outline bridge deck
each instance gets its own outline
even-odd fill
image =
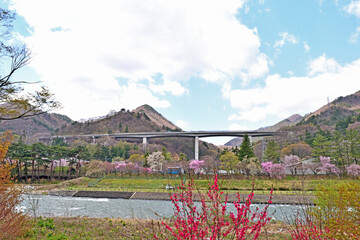
[[[253,137],[274,136],[280,133],[275,132],[253,131],[188,131],[186,132],[153,132],[131,133],[125,133],[103,134],[95,134],[73,135],[67,135],[47,137],[42,137],[38,138],[39,141],[50,140],[54,138],[77,138],[86,137],[95,138],[104,137],[125,138],[152,138],[175,137],[197,137],[201,138],[210,137],[218,137],[222,136],[235,137],[242,137],[246,134],[249,136]]]

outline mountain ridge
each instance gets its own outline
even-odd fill
[[[294,114],[289,117],[271,126],[263,127],[256,130],[261,131],[277,131],[286,126],[290,126],[299,122],[304,118],[300,115],[298,114]],[[241,137],[237,137],[232,139],[223,145],[228,146],[237,146],[241,145],[242,141],[242,139]]]

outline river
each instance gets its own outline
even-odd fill
[[[41,216],[50,217],[55,216],[72,217],[79,216],[96,217],[119,218],[157,219],[170,217],[174,214],[172,201],[148,200],[135,200],[119,199],[97,198],[68,197],[64,197],[45,195],[24,195],[20,208],[24,211],[33,214],[35,209],[37,216]],[[285,205],[275,204],[269,206],[269,213],[273,220],[284,221],[286,220],[285,216],[293,216],[297,211],[301,212],[301,205]],[[263,204],[252,204],[253,209],[259,206],[259,209],[263,209],[265,205]],[[234,211],[235,209],[232,203],[228,203],[228,211]]]

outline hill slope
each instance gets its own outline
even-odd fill
[[[319,127],[323,130],[332,132],[336,130],[344,130],[348,128],[353,128],[360,129],[360,91],[355,93],[344,97],[340,97],[328,104],[322,107],[314,112],[307,115],[304,118],[299,124],[300,125],[312,124]]]
[[[59,135],[82,134],[91,134],[95,133],[104,134],[113,133],[130,132],[153,132],[165,130],[170,131],[178,131],[182,130],[173,124],[150,106],[148,105],[143,105],[130,112],[131,111],[123,109],[119,112],[115,112],[104,117],[100,118],[96,120],[90,120],[83,122],[74,122],[70,125],[63,126],[59,130]]]
[[[163,116],[150,106],[146,104],[145,104],[133,110],[132,112],[141,114],[145,114],[150,120],[163,130],[174,131],[181,131],[181,129],[179,128]]]
[[[302,116],[298,114],[295,114],[287,118],[272,126],[265,127],[257,129],[260,131],[277,131],[284,127],[290,126],[295,124],[302,120],[303,117]],[[242,138],[238,137],[236,138],[234,138],[226,143],[225,142],[225,146],[237,146],[241,145],[242,141]]]
[[[0,131],[10,130],[24,138],[27,143],[31,143],[36,142],[39,137],[60,135],[73,135],[92,134],[97,133],[102,134],[128,132],[145,132],[168,131],[180,131],[182,130],[164,117],[149,105],[143,105],[131,111],[122,109],[118,112],[114,112],[102,117],[98,117],[82,122],[73,121],[68,117],[63,115],[47,113],[37,116],[30,117],[26,119],[20,119],[0,122]],[[159,139],[151,139],[149,142],[149,151],[161,150],[165,146],[170,152],[177,153],[184,152],[189,158],[193,158],[194,154],[194,139],[182,138],[163,138]],[[212,154],[217,154],[217,149],[214,145],[202,142],[200,144],[200,155],[206,155],[210,150]],[[101,139],[95,141],[100,144],[116,144],[116,140],[107,138]],[[129,140],[135,143],[142,144],[142,139],[137,140]],[[71,144],[71,139],[67,143]]]
[[[43,114],[35,116],[19,119],[12,120],[0,121],[0,132],[10,130],[16,134],[26,139],[31,142],[41,136],[49,136],[55,134],[58,128],[64,127],[72,123],[72,120],[68,117],[64,115],[59,114],[43,113]]]
[[[311,142],[317,133],[325,136],[332,134],[336,131],[343,132],[349,129],[356,129],[360,130],[360,91],[344,97],[342,96],[338,98],[330,103],[307,115],[299,122],[293,126],[283,127],[278,130],[287,133],[286,137],[275,137],[276,141],[282,146],[292,143],[302,141]]]

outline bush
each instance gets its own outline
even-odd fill
[[[12,136],[10,132],[5,132],[0,138],[0,239],[13,239],[23,233],[25,220],[25,215],[21,212],[16,211],[16,207],[20,202],[20,198],[22,191],[17,187],[16,187],[12,181],[11,174],[11,170],[16,166],[11,162],[7,161],[5,157],[7,153],[8,148],[12,140]]]
[[[316,194],[316,200],[315,198],[316,207],[310,209],[306,215],[306,219],[302,220],[298,218],[295,223],[292,229],[292,233],[293,239],[350,239],[360,239],[360,186],[355,184],[344,184],[335,189],[327,189],[323,188],[318,192]]]
[[[219,190],[217,174],[215,176],[214,183],[210,188],[206,194],[200,193],[194,194],[195,187],[193,182],[189,182],[187,187],[183,182],[180,189],[185,189],[182,193],[172,195],[171,199],[175,207],[175,210],[173,222],[170,224],[163,222],[163,223],[174,238],[179,239],[244,239],[248,237],[254,239],[258,238],[262,227],[263,227],[271,220],[267,215],[268,204],[263,211],[254,210],[253,212],[250,208],[254,194],[253,192],[249,194],[244,204],[240,203],[241,199],[239,193],[237,196],[237,201],[233,203],[236,209],[235,213],[231,212],[227,214],[227,197]],[[194,204],[194,196],[198,196],[201,202],[199,207]],[[271,199],[272,195],[270,195],[268,203],[271,204]],[[156,235],[155,238],[163,237]]]

